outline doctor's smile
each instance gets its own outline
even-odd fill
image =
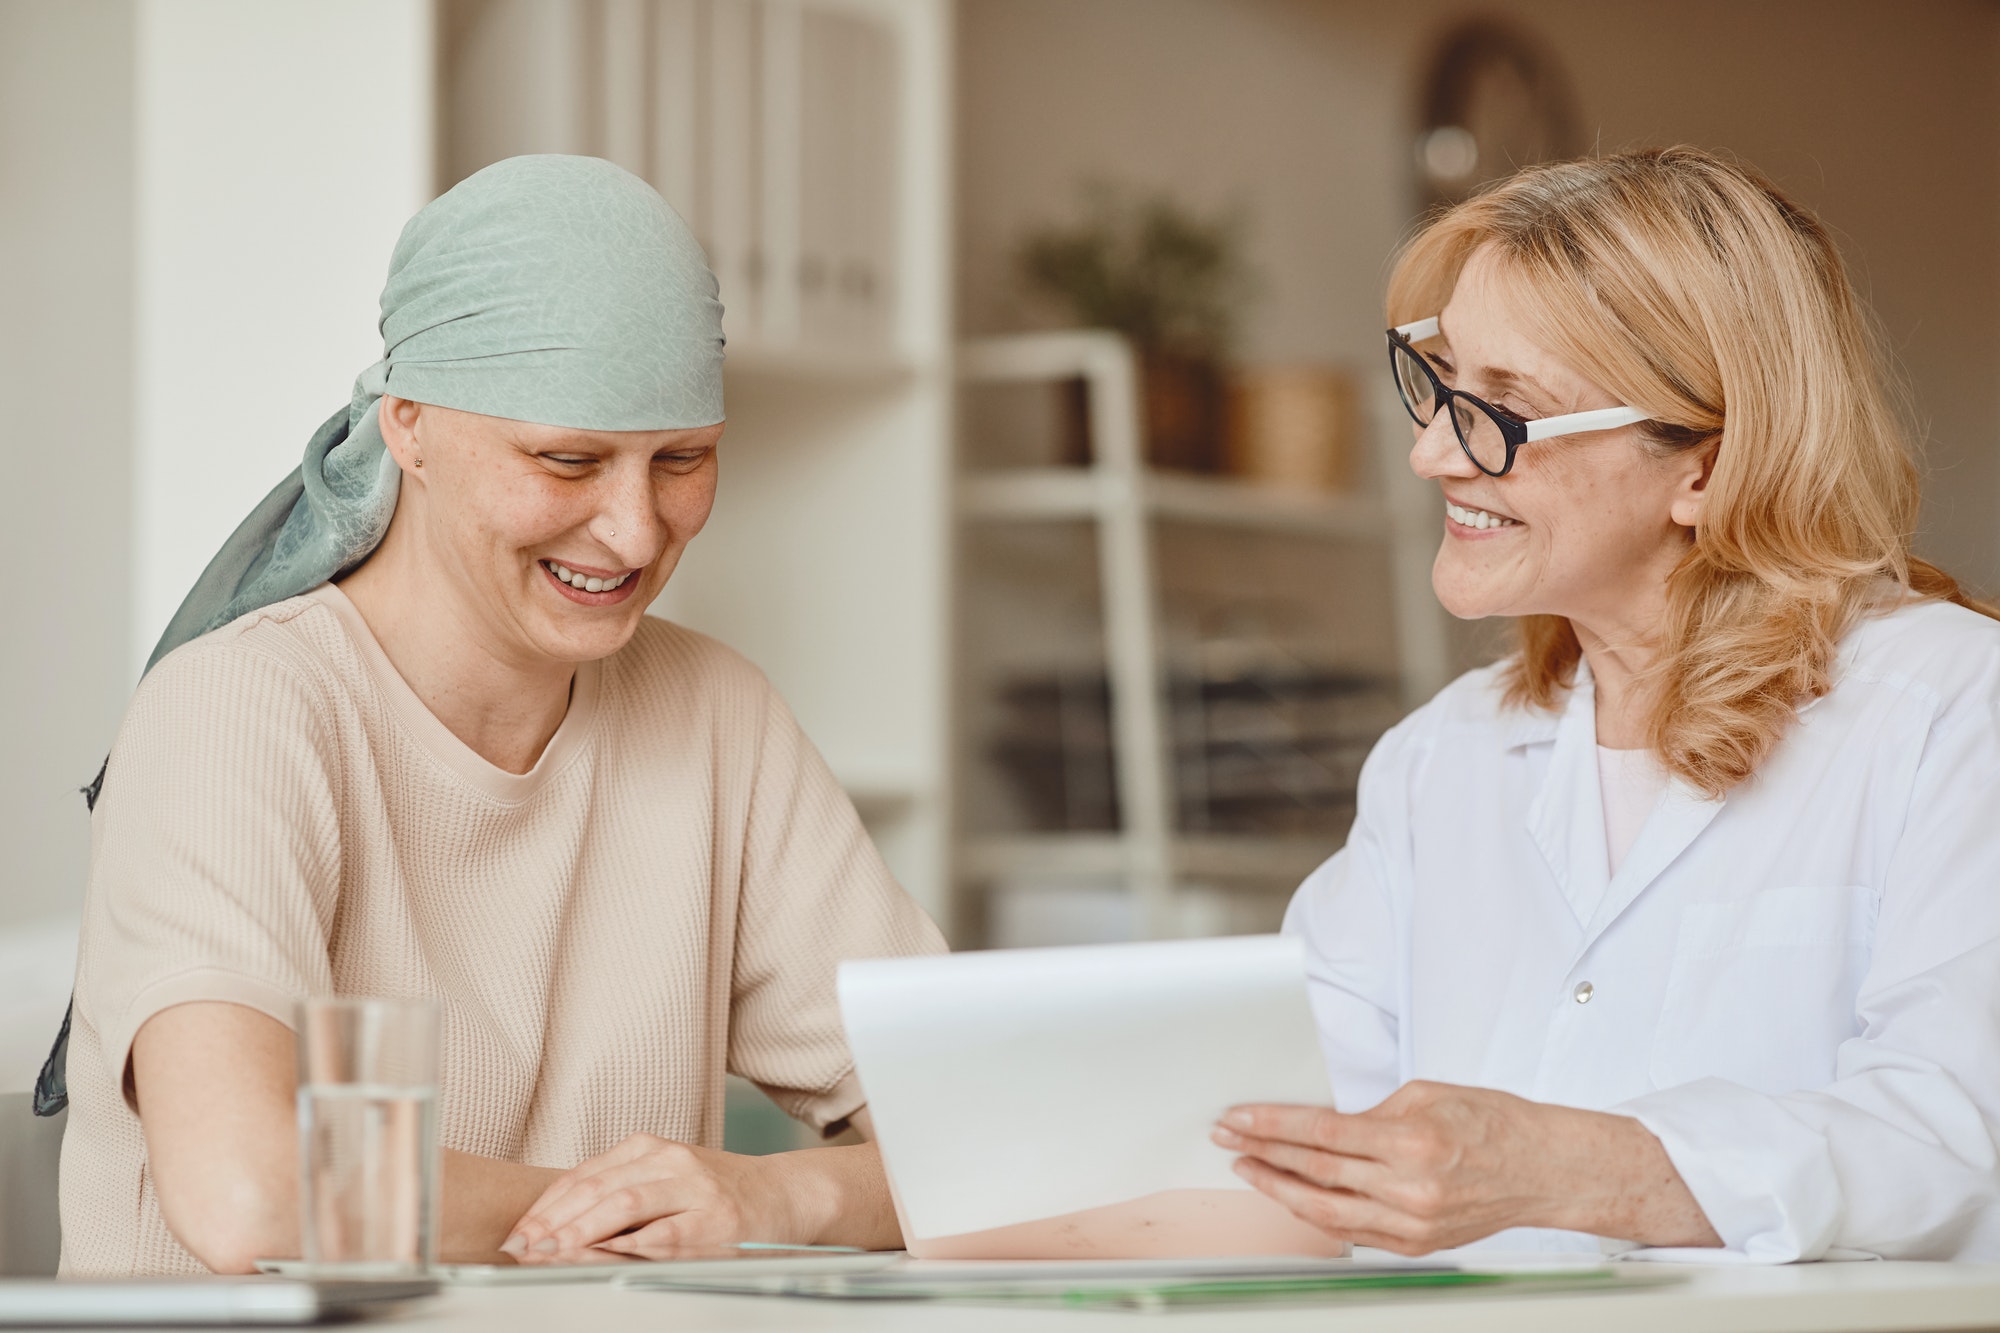
[[[1453,536],[1465,537],[1473,533],[1520,526],[1520,520],[1493,510],[1479,508],[1454,502],[1447,497],[1445,512],[1450,524],[1449,530]]]

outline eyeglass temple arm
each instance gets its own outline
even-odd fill
[[[1532,441],[1564,435],[1611,429],[1649,420],[1648,414],[1635,408],[1621,406],[1537,419],[1527,422],[1525,440]]]
[[[1440,328],[1439,318],[1435,316],[1398,327],[1393,332],[1412,342],[1422,341],[1437,336]]]

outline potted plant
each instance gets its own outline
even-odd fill
[[[1018,252],[1019,272],[1029,290],[1083,326],[1110,329],[1130,338],[1139,356],[1147,461],[1155,466],[1212,472],[1221,466],[1228,400],[1222,366],[1233,344],[1236,318],[1253,285],[1240,257],[1241,216],[1233,214],[1204,217],[1186,209],[1164,193],[1139,191],[1102,182],[1086,186],[1080,216],[1072,223],[1041,228],[1026,237]],[[1087,463],[1090,456],[1082,382],[1068,386],[1062,453],[1066,462]]]

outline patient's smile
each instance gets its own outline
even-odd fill
[[[574,571],[555,561],[544,559],[540,563],[560,581],[568,584],[577,589],[593,593],[614,590],[624,583],[631,575],[631,571],[608,578]]]

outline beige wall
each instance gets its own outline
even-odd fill
[[[12,576],[0,582],[0,759],[0,927],[73,909],[80,902],[87,859],[87,821],[77,787],[93,775],[112,737],[128,686],[131,559],[130,427],[133,147],[132,10],[127,0],[0,0],[0,365],[0,402],[5,402],[4,495]]]
[[[1024,225],[1066,210],[1078,179],[1094,173],[1171,186],[1195,204],[1246,203],[1254,215],[1254,256],[1266,282],[1244,348],[1252,359],[1346,357],[1370,369],[1377,359],[1384,260],[1412,216],[1410,119],[1427,40],[1469,6],[1415,0],[965,0],[961,13],[960,308],[968,332],[1021,326],[1005,260]],[[1608,147],[1681,140],[1731,149],[1773,175],[1836,228],[1911,383],[1928,431],[1930,482],[1919,548],[1990,590],[2000,590],[2000,207],[2000,8],[1977,0],[1781,0],[1606,4],[1598,0],[1507,0],[1478,9],[1517,16],[1558,51],[1575,81],[1590,140]]]

